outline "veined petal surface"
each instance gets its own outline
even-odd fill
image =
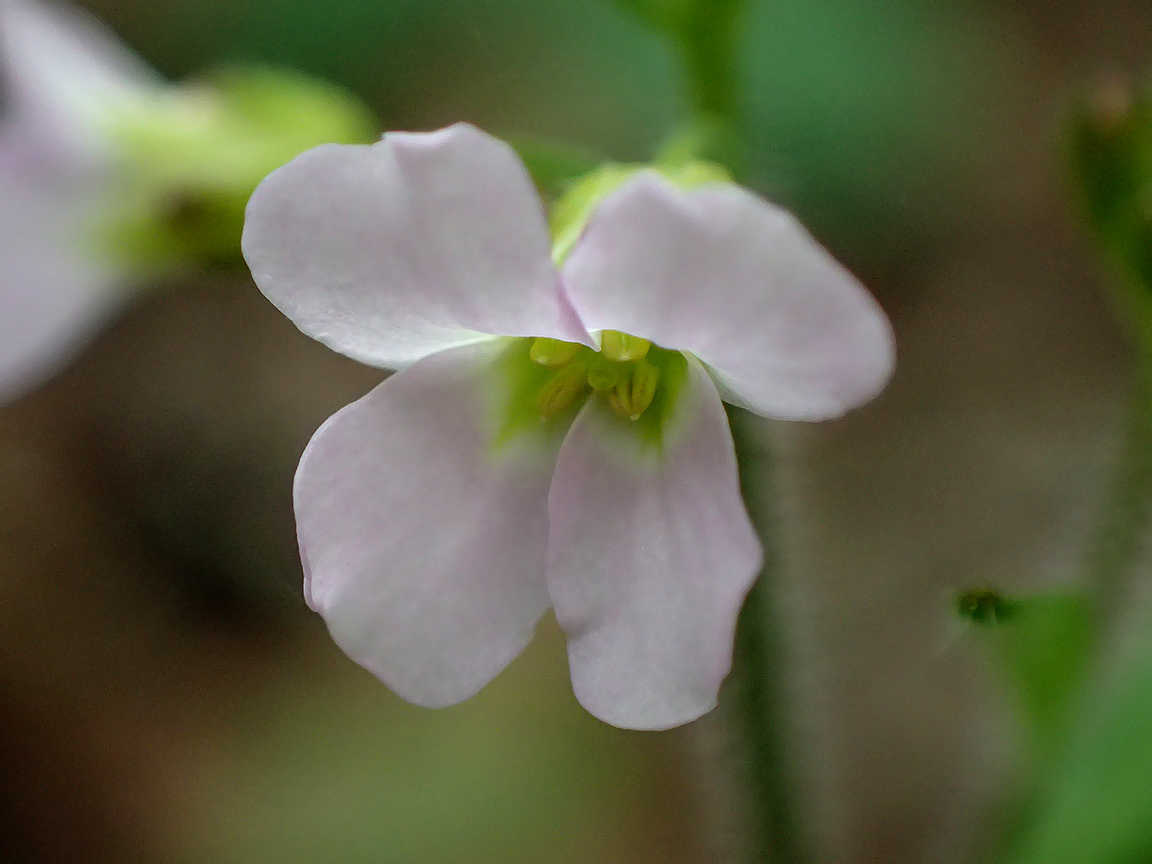
[[[101,22],[78,8],[29,0],[0,0],[0,89],[8,103],[4,109],[10,120],[34,128],[47,154],[66,163],[72,161],[88,162],[106,157],[108,124],[116,113],[140,110],[163,92],[164,80],[126,47]]]
[[[307,152],[265,178],[249,203],[243,241],[244,253],[259,288],[304,332],[348,356],[384,368],[399,368],[442,348],[481,341],[487,334],[505,336],[546,336],[585,343],[589,339],[564,296],[550,258],[550,239],[540,200],[520,160],[509,146],[464,123],[433,133],[391,133],[372,146],[325,145]]]
[[[837,416],[875,396],[889,380],[894,361],[894,344],[888,320],[870,294],[807,233],[791,214],[733,185],[711,185],[684,192],[653,172],[644,172],[603,201],[564,266],[564,281],[573,304],[588,330],[616,329],[647,338],[667,348],[692,352],[709,366],[728,399],[759,414],[790,420],[819,420]]]
[[[558,620],[567,633],[573,688],[582,705],[601,720],[626,728],[661,729],[688,722],[714,708],[720,683],[730,668],[736,616],[760,567],[761,549],[741,499],[734,449],[724,410],[714,385],[700,364],[692,360],[661,449],[641,438],[630,424],[594,400],[579,414],[561,449],[549,499],[548,585]]]
[[[295,505],[308,604],[325,618],[335,642],[351,657],[409,701],[429,707],[449,705],[469,698],[522,651],[549,602],[544,573],[548,529],[547,495],[558,443],[528,434],[493,451],[493,363],[502,347],[491,342],[445,350],[417,362],[330,418],[313,437],[300,462],[295,481]]]

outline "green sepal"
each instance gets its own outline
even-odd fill
[[[641,170],[644,166],[628,164],[608,163],[572,182],[551,208],[550,221],[553,240],[553,260],[558,265],[562,264],[578,240],[586,224],[602,200],[618,188],[627,180]]]
[[[587,223],[603,200],[614,192],[628,180],[643,170],[655,170],[675,185],[688,191],[705,185],[732,183],[731,175],[722,165],[700,160],[667,163],[659,162],[653,165],[608,163],[573,181],[556,201],[551,209],[550,222],[553,240],[553,259],[557,266],[561,265],[577,243]]]
[[[324,143],[368,143],[377,137],[377,126],[369,111],[347,92],[299,74],[257,68],[223,70],[204,79],[176,87],[146,110],[111,117],[108,130],[124,174],[114,202],[101,215],[95,238],[101,248],[132,269],[164,268],[177,262],[226,267],[240,262],[240,241],[246,203],[256,186],[267,174],[309,148]]]
[[[664,141],[654,161],[667,173],[692,166],[705,166],[714,173],[723,175],[724,181],[733,182],[732,171],[739,172],[743,167],[745,159],[743,140],[730,120],[714,116],[699,116],[685,123]]]
[[[597,169],[607,160],[590,150],[564,142],[524,135],[512,135],[503,137],[517,152],[541,194],[546,200],[552,200],[560,196],[573,182]]]

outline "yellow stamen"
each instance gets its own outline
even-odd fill
[[[621,362],[640,360],[647,355],[652,343],[648,340],[612,330],[604,330],[601,337],[601,353],[610,360]]]
[[[535,338],[530,348],[529,354],[531,361],[549,368],[556,368],[570,361],[582,347],[578,344],[545,337]]]
[[[646,361],[640,361],[635,364],[627,375],[623,375],[607,395],[609,406],[619,415],[634,422],[650,407],[657,390],[660,374],[659,369]]]
[[[633,412],[629,417],[634,420],[638,419],[651,404],[656,393],[660,375],[659,369],[647,361],[641,360],[636,363],[632,373],[632,384],[630,396],[630,400]]]
[[[578,399],[587,394],[589,387],[587,379],[587,364],[582,362],[570,364],[559,369],[548,381],[539,392],[537,406],[544,418],[549,419],[574,404]]]

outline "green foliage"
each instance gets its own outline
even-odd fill
[[[1067,726],[1067,719],[1084,682],[1084,673],[1095,645],[1095,620],[1092,606],[1086,596],[1069,593],[1010,598],[990,588],[976,588],[958,594],[954,606],[957,616],[977,627],[980,639],[989,650],[992,661],[1018,710],[1034,753],[1043,756],[1060,739]]]
[[[1012,599],[981,593],[977,602],[970,607],[969,619],[981,623],[995,663],[1021,714],[1033,745],[1041,753],[1056,742],[1066,728],[1069,713],[1082,686],[1084,673],[1094,645],[1094,623],[1090,605],[1085,597],[1075,594],[1055,594]]]
[[[1135,317],[1135,324],[1146,348],[1152,348],[1152,88],[1135,90],[1120,82],[1114,82],[1081,100],[1075,107],[1070,125],[1068,153],[1070,170],[1083,213],[1121,277],[1120,301],[1125,312]]]
[[[1115,684],[1100,693],[1100,700],[1072,742],[1051,765],[1052,780],[1032,812],[1032,817],[1006,860],[1012,864],[1130,864],[1152,861],[1152,658],[1152,631],[1145,631]]]

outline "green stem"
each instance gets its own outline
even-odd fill
[[[764,550],[764,566],[746,601],[738,623],[732,679],[734,703],[742,724],[753,804],[759,834],[752,842],[752,861],[785,864],[802,861],[792,801],[788,792],[793,787],[788,756],[786,704],[783,665],[783,640],[779,625],[781,618],[774,594],[781,566],[781,554],[774,541],[778,528],[774,507],[771,455],[754,426],[755,422],[744,410],[729,408],[729,417],[740,465],[742,492]]]
[[[1152,510],[1152,354],[1141,349],[1128,418],[1128,427],[1116,469],[1114,486],[1102,511],[1084,563],[1095,596],[1098,622],[1107,621],[1121,597],[1128,579],[1138,562]]]
[[[673,141],[691,140],[695,142],[693,157],[723,164],[739,177],[743,162],[743,139],[738,94],[737,35],[746,0],[617,0],[618,4],[628,9],[664,36],[679,55],[691,107],[688,120],[673,134]]]
[[[694,108],[697,116],[719,120],[735,125],[737,118],[736,30],[743,0],[713,0],[691,4],[686,10],[677,29]]]
[[[723,164],[738,177],[742,173],[744,160],[744,138],[738,98],[737,34],[744,0],[711,0],[688,4],[672,32],[681,55],[693,109],[693,117],[688,126],[701,140],[699,157]]]

